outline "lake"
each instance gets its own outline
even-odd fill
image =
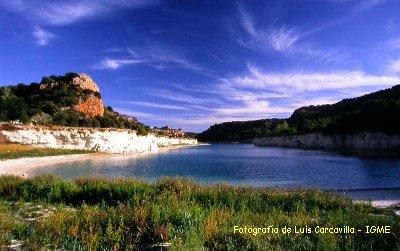
[[[206,183],[224,182],[236,185],[248,185],[260,187],[283,187],[287,188],[300,187],[306,187],[337,190],[400,188],[400,158],[378,158],[345,156],[335,152],[265,147],[259,147],[249,144],[214,144],[183,148],[165,151],[155,154],[148,154],[131,157],[123,157],[119,156],[89,160],[77,161],[59,164],[49,167],[36,168],[28,174],[33,175],[51,173],[66,179],[72,179],[79,176],[133,177],[154,181],[164,176],[178,176],[191,178],[196,181]]]

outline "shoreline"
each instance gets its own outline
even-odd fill
[[[44,167],[68,162],[80,161],[93,159],[112,158],[134,158],[139,156],[155,154],[183,148],[196,146],[198,145],[175,145],[177,146],[160,147],[157,152],[146,151],[141,153],[131,154],[118,154],[97,152],[93,153],[75,154],[58,155],[54,156],[32,157],[27,157],[12,159],[0,160],[0,176],[7,175],[11,175],[23,177],[29,177],[29,171],[33,170],[40,167]]]

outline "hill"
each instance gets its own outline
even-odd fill
[[[40,83],[22,84],[0,87],[0,121],[6,122],[11,121],[18,121],[24,123],[30,123],[42,125],[49,125],[93,127],[101,127],[105,128],[110,127],[131,129],[135,130],[140,134],[146,134],[151,129],[139,122],[136,118],[123,115],[116,112],[110,107],[104,107],[99,89],[95,82],[86,74],[68,73],[63,76],[54,76],[44,77]]]
[[[396,134],[400,133],[400,120],[398,120],[400,113],[400,85],[396,85],[389,89],[382,90],[359,97],[349,99],[345,99],[341,101],[331,105],[309,106],[300,108],[295,111],[288,120],[289,124],[296,127],[298,133],[305,133],[317,131],[330,132],[357,132],[364,131],[375,132],[377,131],[392,134]]]
[[[303,107],[296,109],[290,117],[286,119],[266,119],[251,121],[245,121],[227,122],[214,125],[197,136],[198,140],[205,142],[242,141],[248,141],[254,138],[268,136],[289,135],[310,133],[315,132],[332,133],[347,132],[345,133],[366,132],[380,132],[390,134],[400,134],[400,120],[398,119],[400,114],[400,85],[396,85],[391,88],[372,93],[359,97],[343,100],[334,104],[328,105],[314,105]]]

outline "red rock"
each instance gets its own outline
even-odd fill
[[[79,111],[84,113],[89,116],[93,117],[98,116],[103,116],[104,112],[104,106],[103,102],[101,98],[99,98],[93,94],[89,94],[91,95],[85,100],[81,100],[75,108]],[[72,79],[72,84],[77,85],[82,89],[85,90],[91,90],[91,91],[99,93],[99,88],[95,82],[93,81],[91,77],[85,74],[81,73],[76,77]]]

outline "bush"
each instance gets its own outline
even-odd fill
[[[47,125],[52,124],[53,120],[52,116],[51,116],[48,114],[43,112],[32,116],[31,121],[32,122],[36,124],[38,124]]]

